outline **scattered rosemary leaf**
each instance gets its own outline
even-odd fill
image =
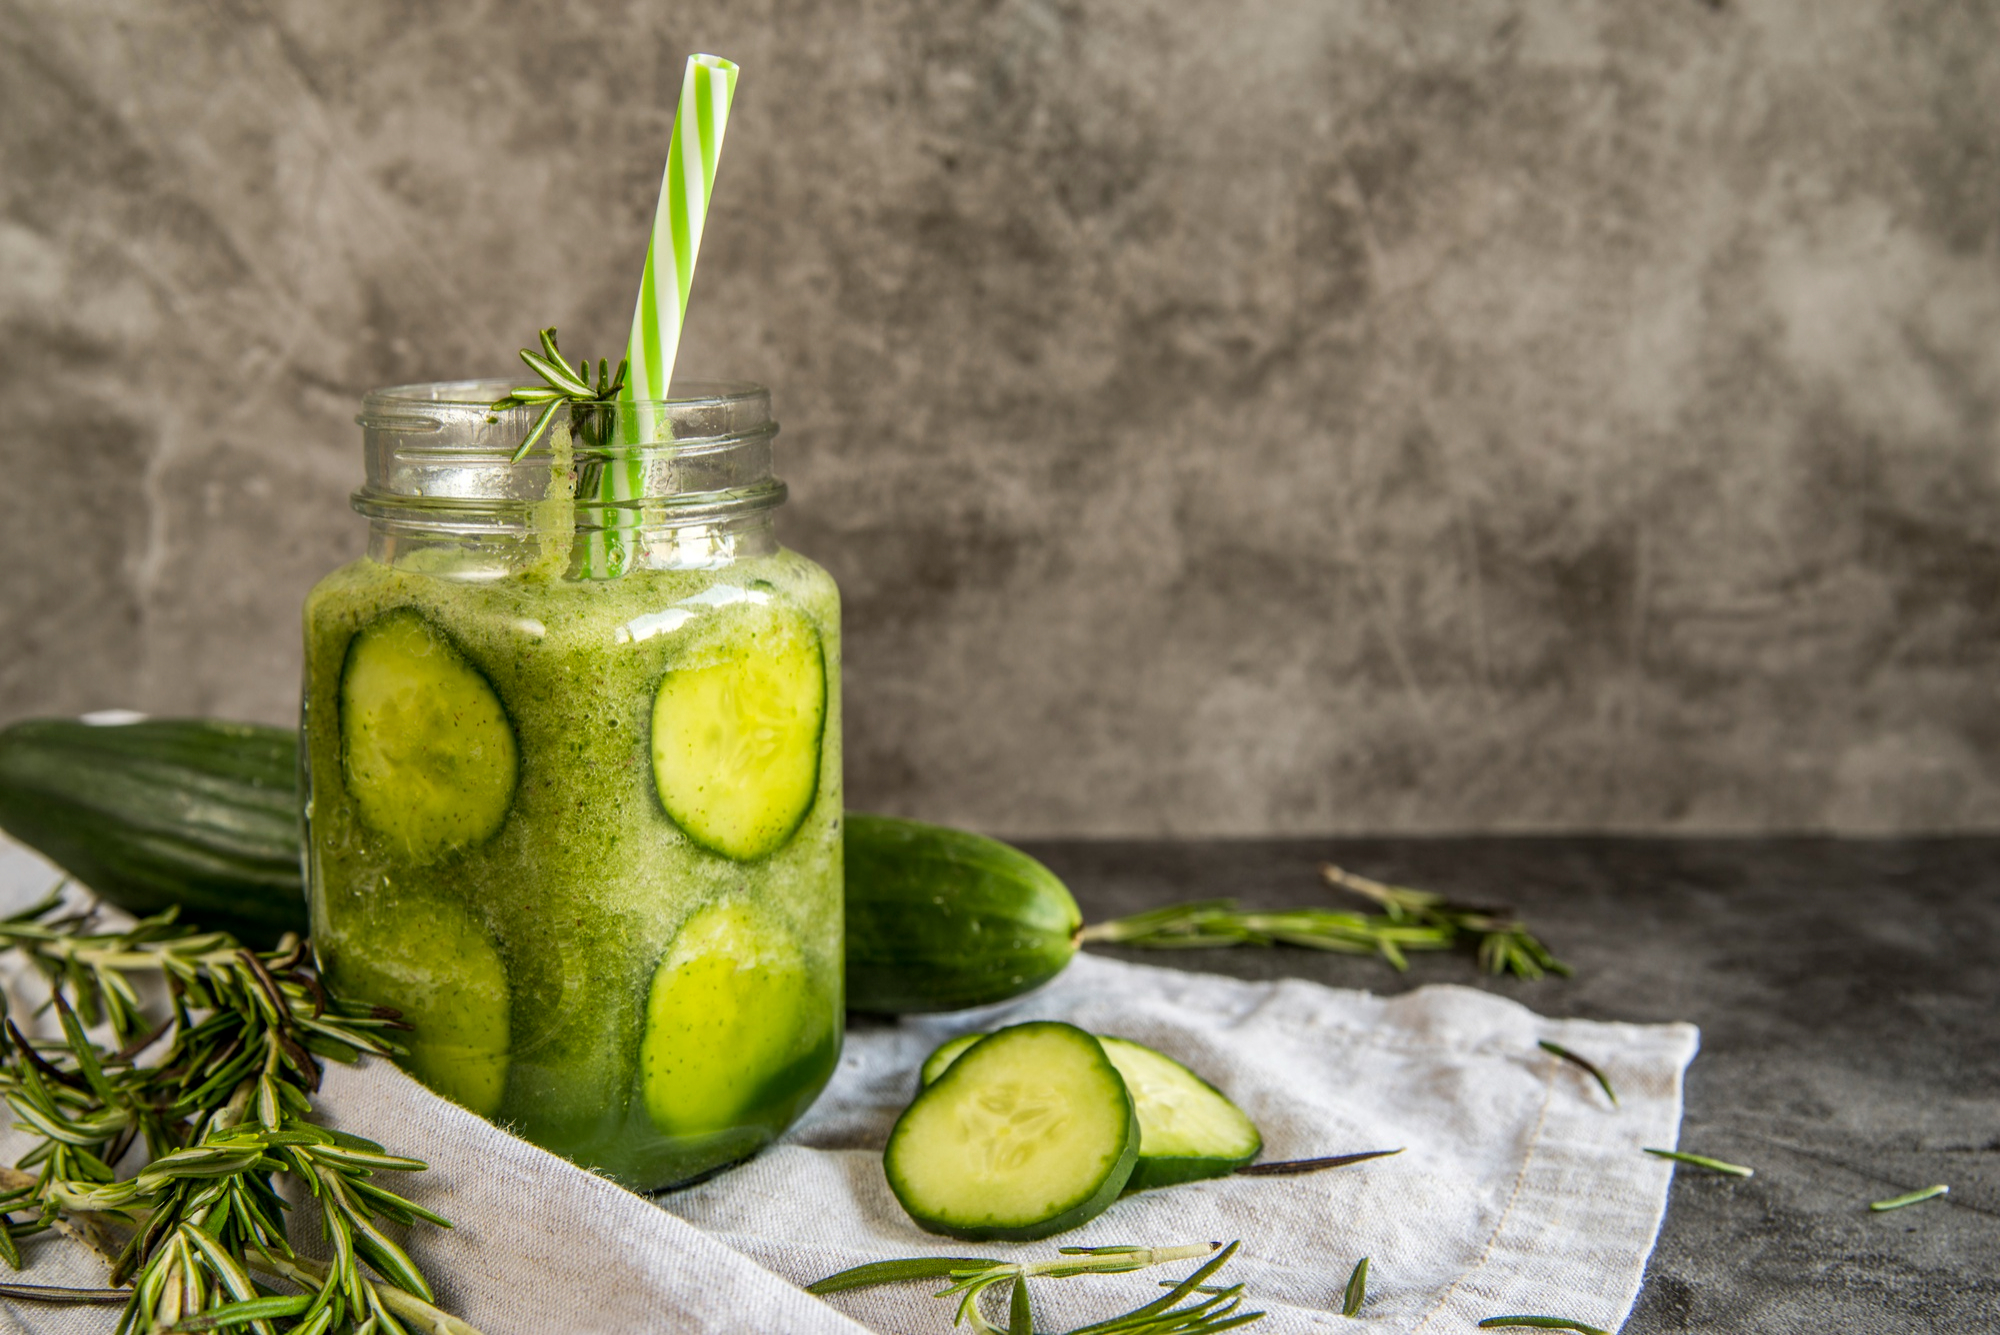
[[[1615,1107],[1619,1104],[1618,1098],[1609,1080],[1600,1068],[1590,1061],[1566,1047],[1548,1040],[1542,1040],[1537,1044],[1541,1049],[1578,1066],[1594,1078]]]
[[[1754,1176],[1754,1169],[1695,1154],[1648,1147],[1644,1147],[1643,1152],[1665,1159],[1706,1169],[1717,1173],[1746,1178]]]
[[[1534,1315],[1510,1315],[1488,1318],[1477,1323],[1480,1328],[1525,1327],[1574,1331],[1582,1335],[1610,1335],[1602,1329],[1568,1318]]]
[[[1379,1150],[1316,1158],[1248,1164],[1234,1170],[1237,1174],[1257,1176],[1283,1176],[1309,1173],[1402,1153],[1404,1149],[1400,1147],[1392,1150]]]
[[[1949,1193],[1949,1186],[1945,1184],[1938,1184],[1885,1200],[1870,1203],[1869,1209],[1877,1213],[1901,1208],[1944,1196]]]
[[[1357,1316],[1365,1300],[1369,1258],[1364,1256],[1355,1265],[1346,1286],[1342,1311],[1344,1316],[1351,1317]]]

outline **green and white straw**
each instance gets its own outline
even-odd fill
[[[623,395],[629,402],[668,398],[674,363],[738,71],[736,64],[714,55],[694,55],[688,61],[628,346],[631,369]]]
[[[668,399],[690,290],[738,72],[737,64],[720,57],[700,53],[688,59],[628,345],[629,372],[620,397],[625,404]],[[644,484],[642,452],[631,448],[605,465],[597,491],[598,500],[621,503],[600,512],[612,514],[615,533],[599,535],[590,545],[588,562],[594,577],[621,575],[632,555],[631,540],[640,520],[629,503],[641,496]],[[657,444],[660,427],[645,408],[628,414],[627,444]]]

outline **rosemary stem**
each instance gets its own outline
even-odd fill
[[[1103,1249],[1103,1255],[1087,1257],[1071,1255],[1048,1261],[1017,1263],[1015,1269],[1023,1278],[1085,1270],[1103,1273],[1117,1273],[1211,1255],[1221,1244],[1200,1243],[1151,1248]]]
[[[1644,1153],[1675,1162],[1687,1164],[1721,1174],[1745,1178],[1754,1177],[1754,1169],[1691,1153],[1648,1147],[1642,1147]]]
[[[1950,1187],[1945,1184],[1937,1184],[1929,1187],[1917,1190],[1888,1199],[1870,1203],[1869,1209],[1874,1212],[1881,1212],[1898,1209],[1947,1195]]]
[[[0,1283],[0,1298],[66,1304],[122,1305],[130,1300],[130,1290],[62,1287],[9,1283]]]

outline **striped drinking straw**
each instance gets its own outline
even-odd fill
[[[687,64],[628,345],[629,370],[620,401],[641,403],[669,398],[672,372],[739,67],[720,56],[692,55]],[[608,509],[615,532],[594,534],[586,556],[592,578],[621,575],[629,563],[639,515],[623,504]],[[603,501],[630,502],[643,493],[643,464],[636,448],[606,462],[596,494]],[[653,422],[645,409],[626,414],[627,444],[656,444],[665,424]]]

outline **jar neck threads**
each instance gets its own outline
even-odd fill
[[[491,579],[514,575],[603,580],[641,569],[713,568],[776,549],[770,514],[785,499],[785,485],[772,475],[771,442],[776,433],[767,391],[752,385],[689,386],[690,394],[669,401],[591,405],[587,424],[560,417],[530,452],[514,458],[538,414],[524,407],[495,413],[488,406],[505,393],[506,383],[471,381],[401,386],[368,394],[361,417],[367,478],[352,503],[370,522],[369,556],[379,562],[456,578]]]

